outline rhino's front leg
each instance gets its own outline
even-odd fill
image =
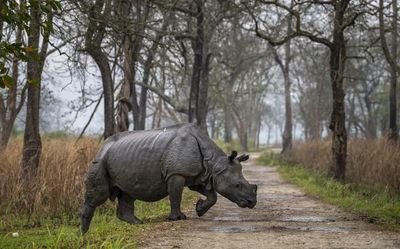
[[[196,211],[198,216],[200,217],[204,215],[216,202],[217,200],[217,195],[215,191],[213,190],[206,190],[205,187],[201,186],[192,186],[194,187],[189,187],[190,189],[198,192],[206,196],[206,200],[200,199],[197,201],[196,206]]]
[[[179,175],[175,175],[170,177],[168,181],[168,190],[170,202],[171,210],[171,212],[168,218],[168,220],[181,220],[186,219],[186,216],[181,212],[181,208],[180,206],[181,204],[182,194],[185,184],[185,178]]]

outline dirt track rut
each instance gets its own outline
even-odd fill
[[[158,225],[155,231],[144,239],[141,243],[141,248],[188,248],[192,249],[219,248],[335,248],[400,248],[400,233],[385,231],[381,227],[362,221],[359,217],[342,211],[336,207],[307,196],[295,186],[284,181],[274,168],[260,167],[255,165],[254,157],[244,165],[244,173],[249,182],[258,184],[258,202],[255,209],[241,209],[235,204],[220,196],[216,205],[206,214],[198,219],[193,209],[187,212],[188,220],[175,222],[166,222]]]

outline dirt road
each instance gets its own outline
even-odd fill
[[[255,209],[241,209],[235,204],[220,196],[217,203],[207,214],[200,218],[197,217],[193,209],[187,212],[188,220],[184,221],[162,223],[154,234],[150,234],[141,244],[142,248],[188,248],[192,249],[225,248],[341,248],[400,248],[400,233],[384,231],[378,226],[366,223],[356,216],[342,211],[336,207],[307,196],[295,186],[282,180],[274,168],[260,167],[255,165],[254,159],[244,165],[244,173],[249,182],[258,184],[258,202]]]

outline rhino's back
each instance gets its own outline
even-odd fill
[[[175,137],[179,127],[168,127],[163,129],[135,132],[126,132],[112,142],[112,145],[108,148],[106,158],[106,165],[112,184],[118,187],[123,191],[138,199],[148,201],[155,201],[167,196],[166,184],[163,179],[161,171],[161,158],[168,146]]]

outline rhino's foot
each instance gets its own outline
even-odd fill
[[[168,220],[172,221],[181,220],[185,220],[187,218],[186,215],[181,212],[177,213],[171,213],[168,218]]]
[[[202,199],[199,199],[196,204],[196,212],[199,217],[203,216],[208,210],[209,209],[206,205],[205,207],[206,201]]]
[[[122,215],[118,215],[117,217],[121,220],[130,224],[143,224],[143,222],[141,220],[134,216],[128,215],[130,216]]]

